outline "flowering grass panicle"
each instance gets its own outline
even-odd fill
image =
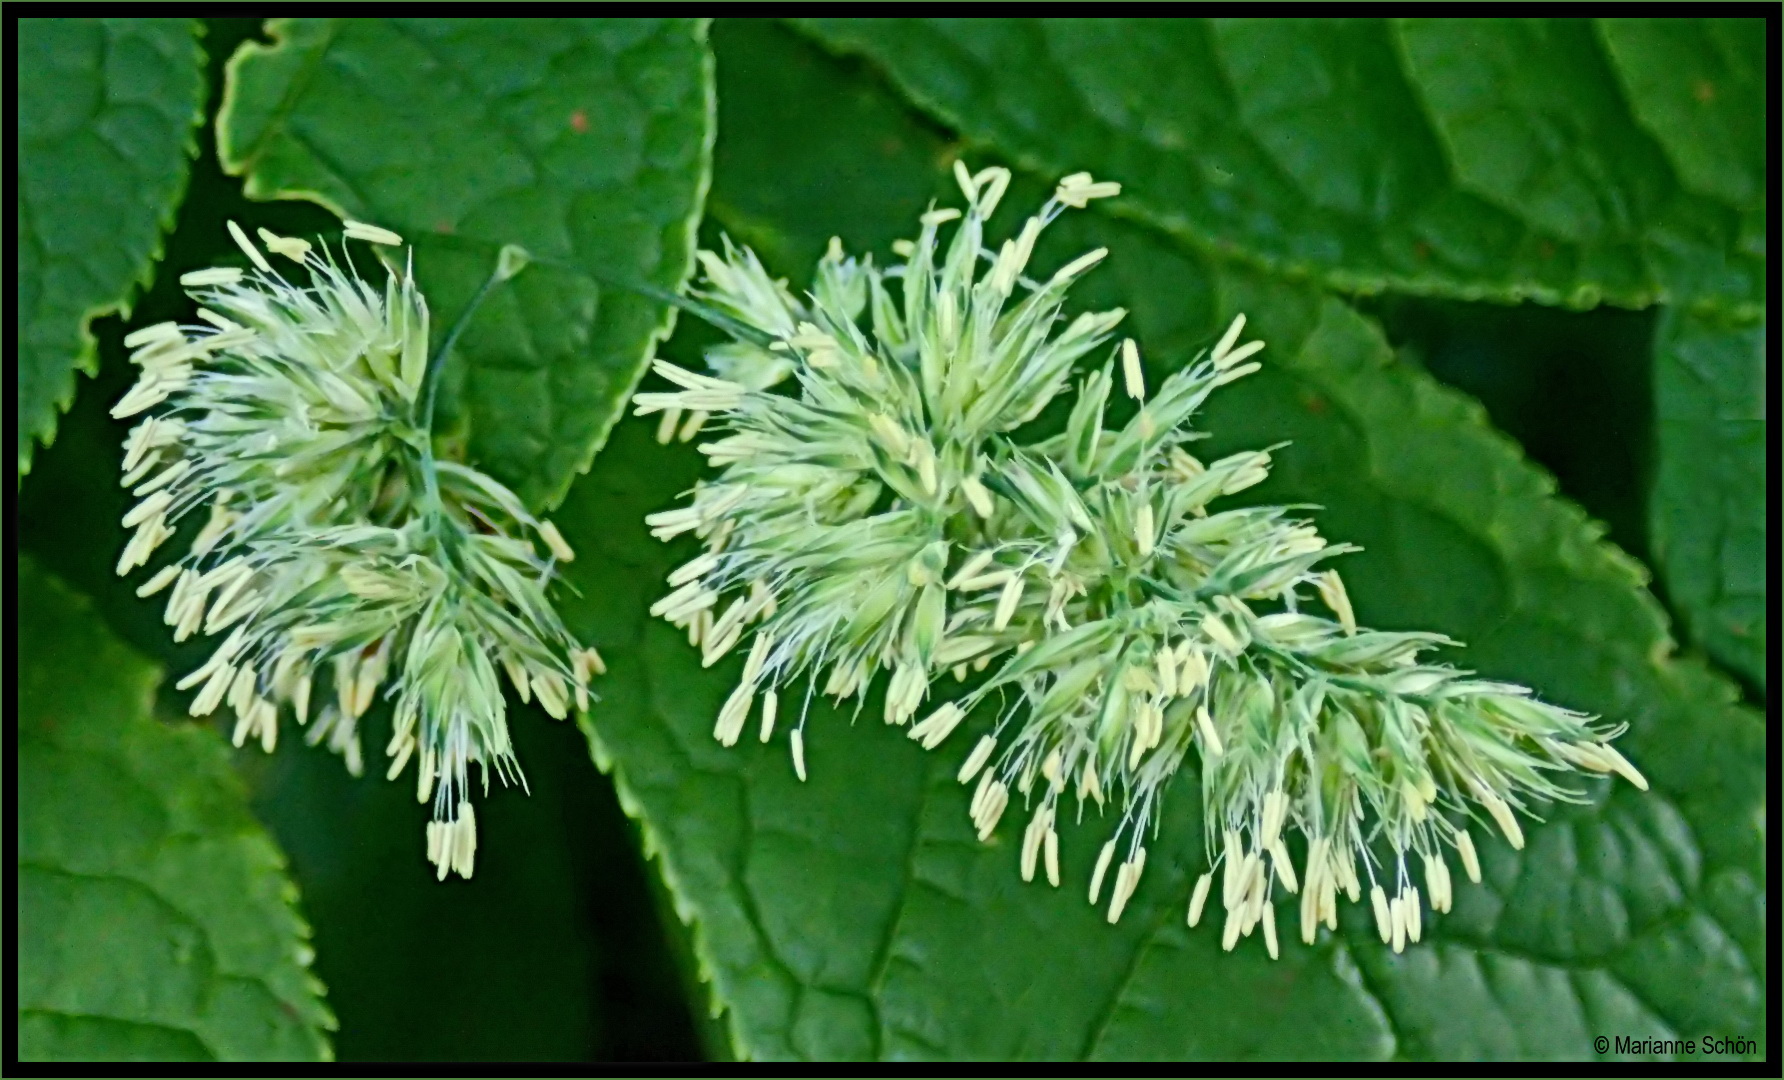
[[[745,249],[703,252],[703,301],[769,342],[737,341],[712,356],[716,377],[657,363],[676,390],[637,395],[637,412],[664,415],[663,436],[689,438],[709,421],[723,433],[698,448],[719,471],[683,505],[648,518],[659,539],[694,533],[704,550],[674,571],[652,612],[685,629],[708,666],[735,649],[747,653],[740,682],[718,713],[714,736],[731,746],[756,714],[762,741],[771,739],[788,685],[862,703],[875,676],[888,671],[882,716],[932,749],[973,716],[988,719],[959,773],[979,838],[988,839],[1015,798],[1028,818],[1017,862],[1023,877],[1061,884],[1057,835],[1063,798],[1120,812],[1090,876],[1088,896],[1117,920],[1141,879],[1164,788],[1193,749],[1200,767],[1210,865],[1192,890],[1188,923],[1197,924],[1219,873],[1226,949],[1261,926],[1268,953],[1278,954],[1273,896],[1299,894],[1302,938],[1335,924],[1338,894],[1356,903],[1367,886],[1383,938],[1398,949],[1421,936],[1421,905],[1449,909],[1451,855],[1479,881],[1472,829],[1485,822],[1521,847],[1519,814],[1533,801],[1580,798],[1551,777],[1576,767],[1646,782],[1608,742],[1621,730],[1421,657],[1443,636],[1359,629],[1341,579],[1323,563],[1343,551],[1283,506],[1214,507],[1267,478],[1273,448],[1199,460],[1190,419],[1214,389],[1258,370],[1262,341],[1243,342],[1244,318],[1150,393],[1136,343],[1112,338],[1123,311],[1063,314],[1067,289],[1107,254],[1099,248],[1046,273],[1030,266],[1037,237],[1062,211],[1120,191],[1079,173],[994,251],[984,232],[1010,174],[956,168],[966,210],[930,209],[900,262],[884,271],[831,245],[808,297],[796,298]],[[1030,421],[1068,389],[1082,360],[1106,349],[1107,361],[1081,378],[1062,432],[1035,435]],[[989,674],[917,719],[943,677]],[[803,779],[804,708],[790,736],[795,769]],[[1125,423],[1107,420],[1117,394],[1134,401]],[[792,393],[769,388],[790,375]]]
[[[186,550],[157,570],[137,591],[142,597],[168,591],[165,618],[176,640],[228,632],[209,660],[176,684],[197,691],[189,711],[201,717],[226,704],[236,713],[235,745],[253,737],[271,752],[283,713],[342,756],[355,776],[363,769],[359,723],[381,691],[395,700],[389,778],[416,760],[418,798],[434,803],[427,850],[440,875],[473,873],[476,831],[470,803],[470,766],[519,781],[496,665],[503,667],[524,702],[534,694],[555,718],[587,705],[589,679],[602,664],[570,636],[544,594],[558,563],[574,556],[554,526],[533,516],[507,488],[473,468],[433,459],[428,429],[429,311],[409,271],[387,268],[381,289],[363,279],[347,253],[260,231],[267,249],[293,262],[307,280],[294,284],[231,222],[228,227],[254,269],[214,268],[182,276],[199,307],[197,325],[156,324],[126,338],[142,377],[111,412],[119,418],[150,412],[126,438],[123,481],[140,499],[123,519],[134,531],[116,567],[121,576],[149,562],[169,539],[182,538]],[[350,222],[346,238],[395,247],[402,240],[386,230]]]

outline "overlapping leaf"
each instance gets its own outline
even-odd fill
[[[29,19],[18,21],[16,308],[18,342],[15,416],[19,474],[29,471],[34,443],[53,439],[58,413],[67,410],[76,390],[76,372],[94,373],[95,355],[89,320],[111,311],[129,313],[135,289],[147,284],[187,176],[204,91],[203,60],[193,19]]]
[[[1656,137],[1682,183],[1689,190],[1724,201],[1742,210],[1741,247],[1761,256],[1765,255],[1766,73],[1766,26],[1757,18],[1712,19],[1601,19],[1597,23],[1635,118]]]
[[[334,1026],[309,965],[308,931],[294,909],[295,891],[284,872],[283,858],[250,814],[221,742],[207,729],[167,726],[149,716],[158,670],[107,633],[85,603],[25,559],[18,563],[17,606],[28,632],[18,642],[18,1056],[30,1060],[319,1060],[330,1054],[323,1030]]]
[[[1652,541],[1664,583],[1692,635],[1712,657],[1734,668],[1764,691],[1767,684],[1768,599],[1768,526],[1766,325],[1674,312],[1666,313],[1656,334],[1654,378],[1657,464],[1650,516]]]
[[[683,552],[650,541],[641,516],[669,505],[697,474],[695,454],[653,447],[644,423],[622,424],[614,447],[573,491],[559,518],[591,555],[573,568],[583,599],[565,605],[574,629],[598,643],[613,664],[589,735],[652,843],[740,1051],[753,1057],[1048,1058],[1592,1056],[1595,1032],[1762,1031],[1764,994],[1763,729],[1719,679],[1667,656],[1664,623],[1633,565],[1484,423],[1478,407],[1393,363],[1376,329],[1341,303],[1310,289],[1189,253],[1139,228],[1090,218],[1043,261],[1101,242],[1113,252],[1083,300],[1124,304],[1155,370],[1183,360],[1240,309],[1269,343],[1266,371],[1218,394],[1205,420],[1220,450],[1294,440],[1259,499],[1320,502],[1323,531],[1367,548],[1345,562],[1361,618],[1387,628],[1435,628],[1471,642],[1466,666],[1532,683],[1553,699],[1631,723],[1625,747],[1655,783],[1649,795],[1594,783],[1588,807],[1552,809],[1522,854],[1490,844],[1485,886],[1462,889],[1453,915],[1429,923],[1425,943],[1397,957],[1379,944],[1366,911],[1347,911],[1339,933],[1270,963],[1255,939],[1224,955],[1213,931],[1183,928],[1184,903],[1201,855],[1193,776],[1181,777],[1164,811],[1168,825],[1122,923],[1110,928],[1081,892],[1102,835],[1094,816],[1062,836],[1066,889],[1020,883],[1011,835],[976,844],[954,774],[967,738],[928,755],[879,722],[871,701],[857,719],[813,703],[805,785],[794,779],[783,742],[721,750],[709,732],[736,665],[703,671],[684,639],[644,613]],[[847,214],[851,194],[824,179],[870,170],[879,184],[939,192],[947,148],[890,102],[864,106],[862,82],[769,29],[742,28],[718,35],[726,137],[713,204],[779,268],[782,251],[813,252],[829,234],[875,240],[883,207],[865,222]],[[723,162],[764,157],[744,146],[791,126],[810,134],[771,177],[726,172]],[[753,132],[727,122],[737,109],[778,117],[779,130]],[[814,193],[786,213],[786,190]],[[836,124],[827,102],[852,102]]]
[[[1594,26],[1581,20],[856,20],[803,21],[829,47],[870,57],[919,105],[969,139],[1052,175],[1093,167],[1124,178],[1128,196],[1118,208],[1206,247],[1239,255],[1287,276],[1311,276],[1344,290],[1396,289],[1468,298],[1522,298],[1579,306],[1689,301],[1753,312],[1763,306],[1765,274],[1760,190],[1731,199],[1727,184],[1699,196],[1700,160],[1683,166],[1684,184],[1656,137],[1631,114]],[[1748,82],[1720,86],[1734,98],[1723,114],[1757,105]]]
[[[564,267],[534,266],[492,297],[471,325],[449,374],[445,411],[469,458],[537,505],[553,504],[594,455],[671,320],[665,307],[632,291],[610,288],[587,275],[677,289],[689,270],[693,234],[706,188],[712,134],[710,68],[703,22],[691,20],[274,20],[270,47],[251,43],[232,59],[226,101],[218,122],[220,154],[228,171],[245,175],[250,196],[312,198],[341,214],[393,228],[418,245],[418,272],[435,314],[436,341],[493,268],[497,249],[512,242]]]

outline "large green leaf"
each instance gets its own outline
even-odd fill
[[[1521,298],[1579,306],[1689,300],[1755,310],[1764,305],[1764,252],[1741,222],[1762,192],[1730,205],[1682,186],[1654,137],[1631,116],[1590,23],[1437,20],[1401,26],[1378,20],[835,20],[801,22],[830,47],[871,57],[915,102],[970,139],[1053,176],[1091,167],[1123,182],[1126,194],[1115,210],[1149,221],[1200,246],[1236,254],[1287,276],[1312,276],[1342,290],[1386,288],[1470,298]]]
[[[677,289],[686,277],[709,169],[712,99],[704,23],[696,20],[392,20],[356,19],[272,20],[272,46],[249,43],[231,60],[218,144],[226,170],[244,175],[253,198],[310,198],[342,214],[393,228],[417,244],[417,269],[435,314],[436,341],[492,270],[499,247],[510,242],[574,269],[531,268],[492,297],[470,327],[446,376],[445,420],[466,444],[466,456],[538,506],[557,502],[574,474],[586,469],[671,321],[671,310],[630,290],[608,288],[586,275]]]
[[[1765,94],[1767,32],[1763,19],[1672,19],[1605,19],[1597,21],[1635,117],[1656,137],[1685,188],[1743,208],[1742,243],[1761,254],[1765,252],[1767,120]]]
[[[202,52],[193,19],[18,19],[16,310],[18,325],[16,436],[19,475],[29,472],[34,442],[53,439],[58,412],[67,410],[76,390],[76,370],[93,374],[96,353],[88,325],[93,318],[113,311],[128,314],[136,287],[147,284],[186,180],[204,93]]]
[[[1577,19],[1402,20],[1399,27],[1405,61],[1446,146],[1461,184],[1530,222],[1544,235],[1575,246],[1578,276],[1586,282],[1606,282],[1605,296],[1619,303],[1643,298],[1620,287],[1623,268],[1640,267],[1656,288],[1651,298],[1679,304],[1720,300],[1753,314],[1764,306],[1764,237],[1742,234],[1742,212],[1764,199],[1757,187],[1732,204],[1700,198],[1674,172],[1662,147],[1632,114],[1593,22]],[[1687,82],[1685,70],[1649,71],[1671,87]],[[1763,53],[1763,26],[1755,19],[1748,28]],[[1760,105],[1756,94],[1736,107]]]
[[[1241,309],[1270,343],[1265,371],[1220,393],[1206,420],[1221,449],[1293,439],[1262,499],[1320,501],[1327,534],[1366,545],[1345,567],[1361,616],[1380,626],[1442,629],[1469,641],[1468,666],[1533,683],[1553,699],[1630,722],[1625,748],[1654,781],[1649,795],[1592,782],[1589,806],[1551,809],[1521,854],[1494,843],[1484,852],[1487,876],[1402,957],[1383,950],[1366,913],[1348,909],[1338,934],[1269,962],[1255,939],[1224,955],[1213,931],[1182,926],[1188,889],[1202,858],[1194,775],[1180,777],[1164,810],[1169,823],[1122,923],[1110,928],[1081,891],[1102,835],[1095,817],[1061,837],[1067,889],[1020,883],[1010,831],[977,845],[954,774],[969,738],[927,755],[894,730],[813,704],[806,784],[794,779],[783,740],[722,750],[709,732],[738,664],[705,669],[678,633],[645,613],[668,569],[689,553],[651,541],[641,517],[671,504],[699,473],[694,452],[653,446],[647,422],[628,421],[558,517],[586,555],[570,569],[582,597],[564,604],[573,628],[607,653],[612,670],[589,722],[590,742],[643,826],[741,1053],[754,1057],[1051,1058],[1592,1056],[1595,1033],[1762,1032],[1764,999],[1764,731],[1757,717],[1731,704],[1731,687],[1696,666],[1669,659],[1664,623],[1632,562],[1609,547],[1466,399],[1393,362],[1377,330],[1348,307],[1315,291],[1193,255],[1135,227],[1090,216],[1038,257],[1046,266],[1096,239],[1113,251],[1084,300],[1129,305],[1133,327],[1156,366],[1182,360]],[[725,133],[713,202],[734,231],[759,236],[778,271],[780,250],[815,251],[832,231],[851,241],[881,227],[851,216],[848,186],[824,181],[861,168],[905,174],[896,189],[940,194],[947,146],[888,101],[868,105],[861,82],[773,29],[724,27],[717,35]],[[788,128],[806,135],[768,174],[727,171],[725,162],[763,160]],[[1032,183],[1005,198],[1020,206],[1039,190]]]
[[[16,603],[24,633],[18,640],[18,1056],[33,1060],[320,1060],[330,1055],[323,1032],[334,1024],[308,967],[311,952],[282,856],[251,816],[220,739],[207,729],[162,724],[149,715],[159,670],[108,634],[82,600],[25,560],[19,560]]]
[[[1670,310],[1662,319],[1656,336],[1654,377],[1657,465],[1649,518],[1654,549],[1665,584],[1690,633],[1712,657],[1734,668],[1764,691],[1767,684],[1768,599],[1767,338],[1765,322],[1742,323]]]

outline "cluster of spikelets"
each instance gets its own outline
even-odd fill
[[[1107,919],[1115,922],[1139,883],[1164,788],[1194,746],[1200,764],[1210,868],[1195,884],[1188,919],[1196,925],[1220,870],[1226,949],[1261,925],[1270,955],[1277,953],[1273,890],[1300,893],[1302,937],[1335,924],[1337,896],[1370,896],[1382,938],[1398,949],[1421,935],[1421,901],[1442,912],[1451,906],[1450,853],[1479,881],[1472,826],[1488,821],[1521,847],[1517,812],[1533,800],[1579,799],[1550,776],[1577,767],[1645,782],[1608,741],[1620,732],[1503,684],[1420,659],[1443,636],[1359,629],[1340,578],[1321,563],[1341,550],[1283,507],[1211,508],[1266,478],[1269,452],[1241,452],[1207,463],[1192,454],[1192,415],[1214,389],[1257,370],[1261,341],[1241,345],[1242,315],[1211,350],[1175,372],[1148,398],[1135,343],[1111,339],[1123,311],[1062,315],[1068,287],[1107,254],[1099,248],[1046,275],[1029,267],[1037,236],[1061,211],[1119,191],[1082,174],[1065,179],[1042,211],[993,252],[984,229],[1010,178],[1006,170],[956,171],[967,209],[931,209],[890,269],[846,257],[834,241],[805,300],[770,278],[750,251],[703,252],[703,300],[761,337],[726,345],[709,357],[717,377],[656,365],[677,391],[639,394],[637,412],[663,414],[660,436],[688,438],[710,421],[723,435],[698,447],[719,471],[683,505],[648,519],[659,539],[693,532],[705,549],[673,573],[654,613],[685,629],[709,665],[735,648],[748,652],[741,680],[717,716],[716,739],[733,745],[759,704],[761,740],[772,738],[782,689],[795,681],[859,707],[877,673],[888,670],[883,719],[933,749],[971,715],[988,723],[959,772],[979,838],[989,838],[1014,795],[1026,806],[1020,873],[1060,884],[1057,823],[1063,794],[1121,813],[1089,881],[1092,904],[1115,866]],[[1107,347],[1109,361],[1081,380],[1063,432],[1029,437],[1033,419],[1068,387],[1081,360]],[[988,675],[914,724],[940,678]],[[1124,425],[1105,421],[1117,385],[1137,403]],[[803,780],[804,709],[790,735],[794,768]],[[1306,838],[1299,871],[1286,843],[1291,830]],[[791,393],[768,389],[790,375]]]
[[[168,589],[165,617],[176,639],[228,633],[207,662],[178,681],[181,689],[197,689],[191,715],[209,715],[226,702],[236,714],[235,745],[253,737],[271,752],[284,713],[343,756],[355,776],[361,772],[360,722],[381,690],[394,701],[389,778],[416,759],[418,799],[433,802],[427,854],[440,873],[472,874],[477,841],[468,767],[518,780],[496,665],[502,664],[523,701],[534,695],[554,718],[587,704],[589,676],[601,670],[600,657],[571,638],[543,593],[556,565],[573,555],[552,523],[535,518],[507,488],[472,468],[433,459],[428,434],[428,310],[408,268],[384,267],[381,287],[364,281],[347,255],[260,230],[265,246],[301,269],[300,281],[287,280],[232,221],[228,227],[253,267],[197,270],[180,279],[199,306],[199,325],[157,324],[125,338],[142,377],[111,412],[118,419],[148,412],[126,438],[122,481],[140,499],[123,519],[134,532],[117,563],[120,576],[146,564],[176,536],[186,548],[137,589],[145,597]],[[394,247],[402,240],[382,228],[350,223],[345,238]]]

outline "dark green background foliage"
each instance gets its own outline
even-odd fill
[[[33,20],[18,53],[17,297],[18,328],[16,442],[21,472],[28,471],[34,441],[52,438],[56,412],[66,410],[75,392],[75,371],[93,374],[95,358],[88,320],[109,311],[129,312],[132,289],[150,280],[163,233],[181,196],[200,112],[202,58],[191,20]]]
[[[1766,28],[1759,20],[1431,21],[521,21],[23,21],[20,26],[18,563],[20,1051],[26,1057],[445,1059],[752,1058],[1594,1058],[1593,1036],[1748,1037],[1767,1052],[1766,809]],[[1009,835],[975,843],[954,774],[966,739],[928,755],[885,726],[815,706],[802,785],[780,740],[722,750],[709,733],[737,662],[705,670],[677,632],[645,615],[682,550],[650,540],[642,516],[672,504],[700,472],[690,446],[659,447],[623,406],[672,318],[632,284],[679,288],[693,243],[731,235],[800,288],[831,235],[882,259],[930,199],[957,203],[948,171],[956,158],[1015,169],[1005,230],[1066,171],[1122,181],[1125,194],[1052,229],[1036,258],[1050,266],[1098,244],[1112,251],[1075,302],[1127,308],[1153,382],[1206,346],[1236,311],[1269,343],[1264,371],[1216,395],[1201,422],[1218,451],[1290,441],[1257,501],[1317,503],[1323,533],[1364,547],[1342,563],[1360,619],[1387,628],[1439,629],[1469,643],[1454,661],[1620,722],[1652,792],[1585,780],[1586,805],[1542,808],[1524,851],[1483,844],[1485,875],[1402,956],[1383,949],[1364,910],[1272,964],[1254,939],[1223,955],[1216,932],[1181,922],[1202,851],[1193,771],[1177,781],[1147,874],[1119,927],[1108,927],[1080,891],[1105,826],[1092,819],[1062,835],[1065,889],[1020,883]],[[337,229],[338,212],[410,235],[438,328],[450,323],[504,242],[550,257],[495,293],[449,362],[439,447],[494,472],[556,518],[579,553],[557,598],[572,631],[603,650],[611,669],[580,729],[521,707],[511,721],[531,788],[486,801],[476,878],[438,885],[420,850],[424,814],[403,785],[356,778],[288,731],[275,755],[227,750],[169,685],[207,650],[170,644],[158,607],[112,576],[127,495],[116,486],[124,333],[189,311],[177,275],[239,260],[223,221],[304,235]],[[661,350],[691,367],[715,332],[686,318]]]
[[[116,640],[83,600],[26,560],[19,561],[15,596],[32,621],[18,648],[18,791],[19,1049],[20,1058],[143,1057],[196,1061],[266,1058],[315,1059],[328,1053],[321,1031],[334,1025],[308,972],[308,930],[291,907],[297,894],[282,874],[284,859],[248,811],[242,786],[219,742],[200,729],[162,724],[151,717],[157,667]]]

